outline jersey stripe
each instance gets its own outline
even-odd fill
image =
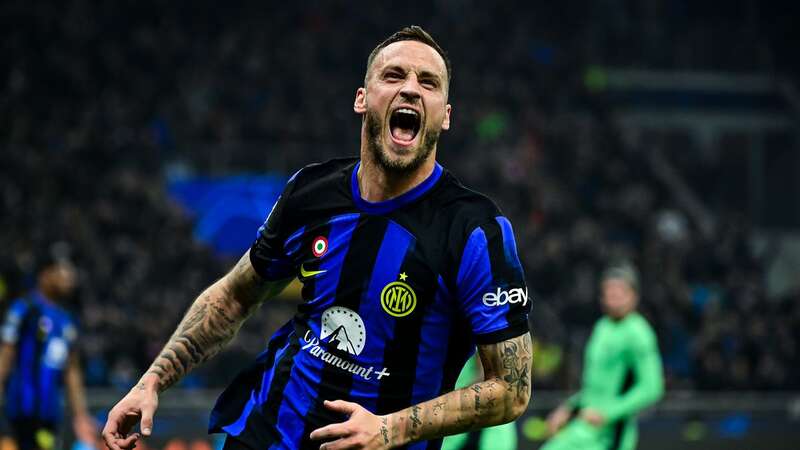
[[[377,303],[381,303],[381,292],[386,285],[397,280],[402,261],[413,242],[413,236],[406,230],[394,222],[389,222],[372,271],[366,295],[367,302],[362,302],[359,309],[359,315],[363,318],[370,317],[375,310],[380,315],[386,314]],[[391,339],[394,333],[394,320],[380,320],[385,318],[371,317],[370,323],[377,324],[372,328],[368,328],[368,338],[371,344],[365,347],[365,352],[360,355],[362,360],[374,363],[376,371],[382,369],[385,349],[383,344]],[[377,411],[378,385],[371,381],[367,381],[360,377],[353,377],[350,393],[350,398],[372,412]]]
[[[422,338],[416,365],[416,371],[412,394],[411,404],[416,404],[430,399],[436,396],[441,389],[442,376],[446,355],[442,350],[441,344],[447,341],[450,334],[452,323],[448,318],[447,312],[450,308],[440,288],[436,293],[435,300],[429,309],[439,311],[428,315],[422,326],[420,334]],[[463,339],[468,340],[464,335]]]
[[[280,434],[277,430],[280,425],[280,420],[281,406],[285,403],[284,399],[288,390],[288,386],[292,377],[292,373],[295,369],[295,359],[301,347],[293,331],[288,338],[289,342],[283,355],[280,355],[279,361],[276,365],[266,398],[260,409],[266,423],[262,424],[255,424],[248,423],[247,430],[256,427],[262,428],[263,432],[270,432],[268,436],[262,435],[259,441],[266,445],[280,441]]]
[[[359,242],[359,246],[350,246],[340,266],[341,273],[336,287],[333,305],[345,307],[357,312],[367,287],[363,274],[364,268],[373,266],[388,225],[386,221],[369,220],[369,216],[364,215],[359,217],[353,236],[353,242]],[[353,375],[326,363],[322,368],[312,406],[305,416],[306,426],[302,434],[301,448],[316,448],[320,444],[310,441],[309,435],[316,428],[327,424],[346,420],[346,418],[325,408],[323,404],[324,400],[346,399],[351,387]],[[329,346],[327,351],[350,361],[351,357],[348,353]]]
[[[412,398],[414,379],[420,346],[423,319],[433,300],[432,295],[427,296],[417,295],[417,304],[412,314],[397,319],[393,340],[387,342],[384,354],[384,365],[391,376],[383,377],[380,382],[377,414],[385,414],[405,408],[409,405]],[[437,276],[429,269],[422,267],[423,259],[413,248],[407,253],[400,270],[409,274],[426,274],[426,278],[420,279],[413,279],[409,278],[405,281],[418,292],[435,292],[437,280]]]
[[[286,351],[290,344],[288,336],[291,329],[286,325],[278,330],[271,340],[266,351],[261,354],[250,368],[239,374],[228,389],[220,396],[214,409],[210,421],[209,432],[215,432],[224,431],[233,436],[239,436],[251,420],[251,413],[255,415],[254,419],[258,419],[258,410],[254,413],[253,409],[257,403],[263,403],[267,399],[255,396],[261,382],[261,391],[265,388],[264,382],[268,379],[275,384],[281,384],[274,375],[281,370],[276,367],[276,360],[278,365],[283,364],[287,359],[291,360]],[[236,419],[231,421],[231,414],[236,414],[235,410],[226,407],[230,405],[240,405],[244,404]],[[221,425],[228,421],[229,425]],[[243,396],[247,396],[246,402]]]
[[[300,251],[302,247],[307,240],[308,236],[305,236],[305,227],[301,227],[301,228],[291,235],[287,239],[284,244],[284,249],[287,255],[291,257]]]
[[[24,340],[24,344],[21,349],[20,358],[22,376],[18,378],[22,384],[22,408],[21,415],[30,417],[35,416],[40,394],[38,383],[41,370],[41,365],[43,346],[42,340],[38,339],[39,323],[42,316],[42,312],[38,305],[31,304],[28,309],[22,322],[21,331]]]
[[[303,346],[306,333],[320,337],[319,324],[309,324],[309,314],[314,307],[320,308],[319,302],[330,297],[340,283],[344,263],[359,220],[358,213],[334,217],[324,228],[309,230],[304,240],[302,252],[310,252],[314,240],[319,236],[326,236],[330,245],[325,256],[313,259],[307,263],[307,270],[325,270],[323,274],[304,280],[303,297],[306,302],[298,307],[299,311],[296,322],[296,339]],[[285,401],[280,405],[277,422],[281,435],[288,437],[288,442],[299,442],[308,436],[304,434],[305,423],[304,419],[313,407],[315,395],[315,387],[311,386],[319,378],[325,364],[319,359],[310,356],[306,353],[300,353],[295,358],[296,363],[289,376],[290,380],[284,391]]]
[[[326,284],[334,283],[339,274],[336,270],[339,260],[337,252],[331,252],[329,259],[310,257],[304,259],[303,255],[311,255],[312,242],[320,235],[347,247],[353,228],[347,226],[347,221],[339,217],[334,217],[328,222],[320,226],[309,229],[304,228],[298,231],[305,233],[300,235],[296,233],[289,237],[284,245],[294,260],[300,262],[308,271],[331,270],[326,278],[317,277],[301,278],[303,286],[301,295],[307,304],[320,297],[319,292],[327,289]],[[300,353],[303,339],[299,334],[305,330],[294,325],[295,329],[290,337],[294,351],[280,372],[282,383],[279,383],[276,389],[271,389],[268,400],[263,407],[264,413],[282,436],[302,426],[302,412],[308,408],[307,394],[297,380],[302,369],[296,365],[307,362]],[[302,306],[298,308],[297,320],[301,322],[307,319],[309,309]],[[262,444],[263,448],[276,441],[269,441]],[[317,370],[316,366],[310,370]]]
[[[486,236],[487,251],[489,256],[489,263],[493,282],[492,284],[504,290],[508,289],[514,281],[506,269],[506,251],[503,244],[502,235],[502,230],[499,223],[496,221],[485,224],[481,227],[484,231]],[[504,319],[505,323],[503,327],[497,328],[503,328],[509,325],[507,318],[510,311],[510,302],[503,305],[494,307],[505,311]]]
[[[58,405],[54,405],[54,399],[57,395],[53,390],[58,380],[54,380],[55,375],[62,376],[61,371],[57,372],[47,367],[44,360],[46,356],[47,348],[48,343],[40,341],[38,355],[38,374],[39,382],[38,403],[39,405],[38,416],[44,419],[55,419],[56,409],[58,409]]]
[[[453,391],[455,386],[456,381],[465,363],[468,359],[475,351],[475,345],[471,340],[466,338],[471,333],[469,322],[464,319],[454,319],[447,345],[445,361],[443,367],[440,386],[440,394],[442,394]]]
[[[502,236],[503,254],[504,258],[501,266],[510,272],[506,281],[513,288],[526,288],[526,294],[528,293],[521,264],[517,251],[512,227],[508,219],[502,216],[497,216],[496,221],[499,226]],[[527,319],[527,312],[530,307],[530,297],[527,304],[517,303],[508,305],[508,312],[506,316],[506,322],[511,326],[515,325],[522,320]]]

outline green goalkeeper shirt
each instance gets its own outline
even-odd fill
[[[632,417],[661,398],[664,388],[662,366],[655,334],[647,321],[640,314],[633,312],[617,322],[606,316],[597,322],[585,350],[582,383],[582,389],[568,400],[571,407],[578,409],[589,408],[598,411],[605,417],[607,425]]]

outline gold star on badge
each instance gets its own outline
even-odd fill
[[[400,274],[399,277],[401,281],[405,281],[407,278],[407,274],[404,272]]]

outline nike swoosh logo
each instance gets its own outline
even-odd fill
[[[319,274],[325,273],[328,270],[309,271],[305,270],[304,265],[301,265],[300,269],[300,273],[302,277],[309,278],[307,277],[312,277]]]

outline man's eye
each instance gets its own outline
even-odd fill
[[[430,88],[434,88],[438,87],[438,83],[436,81],[432,80],[424,80],[420,83],[423,85]]]
[[[393,72],[391,73],[387,73],[385,77],[385,78],[390,79],[401,79],[402,77],[399,73],[395,73]]]

